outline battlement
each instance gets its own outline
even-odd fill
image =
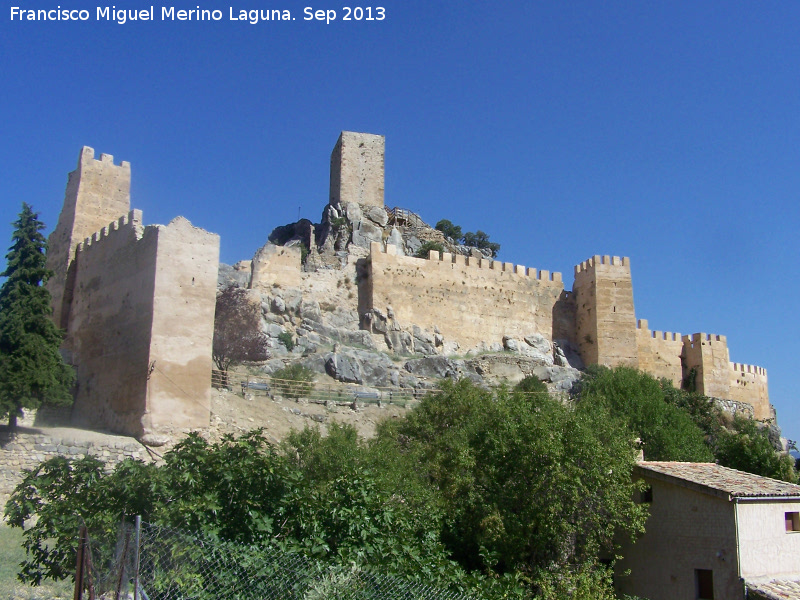
[[[624,257],[604,255],[596,255],[575,266],[574,272],[577,277],[578,273],[589,271],[601,265],[610,266],[618,266],[630,268],[630,261],[629,257]]]
[[[730,362],[731,368],[734,372],[745,374],[750,374],[765,377],[767,376],[767,372],[765,368],[753,365],[738,363]]]
[[[521,265],[484,258],[480,258],[445,252],[430,250],[427,259],[408,257],[414,260],[440,262],[478,269],[484,269],[508,273],[524,277],[528,277],[543,282],[562,283],[562,276],[560,272],[551,272],[547,270],[539,270]],[[385,249],[380,242],[372,242],[370,249],[372,253],[381,253],[389,255],[397,255],[396,245],[388,244]]]
[[[694,333],[692,334],[683,336],[684,344],[690,345],[694,347],[698,345],[709,344],[714,344],[718,343],[727,345],[727,339],[724,335],[701,333]]]
[[[683,337],[681,333],[655,330],[650,331],[648,326],[648,321],[645,319],[639,319],[637,322],[637,330],[649,331],[651,338],[658,340],[677,342],[682,341]]]
[[[133,209],[127,214],[112,222],[93,234],[77,245],[76,250],[78,254],[85,252],[91,247],[101,243],[106,239],[115,235],[116,232],[127,230],[136,230],[141,228],[142,224],[142,210]]]
[[[121,161],[120,165],[115,165],[113,161],[113,155],[104,153],[101,154],[99,159],[95,159],[95,150],[87,146],[83,146],[79,159],[79,167],[80,167],[86,164],[91,164],[90,161],[97,162],[116,167],[128,170],[130,170],[130,163],[127,161]]]

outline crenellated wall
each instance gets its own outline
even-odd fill
[[[657,331],[651,331],[648,327],[648,321],[640,318],[637,322],[637,347],[639,364],[638,368],[647,372],[658,378],[668,378],[676,388],[680,388],[683,380],[683,371],[681,358],[683,347],[683,341],[680,333]]]
[[[756,366],[737,363],[730,363],[731,373],[729,398],[734,401],[745,402],[752,405],[754,410],[754,419],[767,419],[774,418],[773,410],[769,402],[767,375],[766,369]]]
[[[492,260],[432,251],[428,260],[397,255],[394,245],[388,245],[384,251],[381,243],[372,243],[367,272],[368,282],[362,282],[360,290],[369,296],[360,306],[361,311],[375,309],[387,313],[390,306],[397,322],[404,327],[413,324],[430,331],[437,331],[448,340],[456,340],[464,351],[492,342],[501,342],[504,336],[520,338],[538,332],[552,341],[554,306],[563,292],[562,274]]]
[[[103,154],[96,161],[93,148],[84,146],[80,153],[77,168],[69,174],[64,201],[57,225],[48,239],[47,266],[55,274],[50,279],[47,286],[52,298],[54,320],[59,327],[67,328],[74,275],[69,269],[77,245],[111,222],[130,211],[130,164],[123,160],[119,166],[114,164],[112,155]]]
[[[134,210],[78,245],[75,257],[76,274],[71,314],[67,335],[79,378],[72,420],[77,424],[137,436],[168,427],[191,428],[208,426],[210,403],[211,347],[218,266],[219,237],[192,226],[186,219],[178,218],[168,225],[142,226],[142,211]]]
[[[596,256],[576,266],[573,290],[576,306],[576,340],[585,364],[601,364],[609,366],[638,366],[637,334],[634,310],[630,262],[627,257]]]

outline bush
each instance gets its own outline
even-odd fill
[[[294,349],[295,345],[294,343],[292,334],[289,332],[283,332],[278,335],[278,340],[284,345],[286,349],[290,352]]]
[[[314,372],[298,363],[295,363],[276,371],[272,375],[272,388],[279,394],[287,398],[297,400],[301,397],[308,396],[314,387],[313,383],[315,378]]]
[[[445,251],[444,246],[440,243],[432,241],[427,241],[419,248],[415,255],[418,258],[423,258],[427,259],[429,256],[429,251],[433,250],[441,253]]]

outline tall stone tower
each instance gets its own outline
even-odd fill
[[[354,202],[364,205],[384,207],[384,183],[385,137],[380,135],[343,131],[340,136],[331,154],[330,185],[330,204],[334,205]]]
[[[581,356],[586,364],[602,364],[608,366],[627,366],[638,368],[637,335],[634,310],[630,262],[627,257],[595,256],[575,267],[575,279],[573,290],[576,306],[576,336]]]
[[[93,234],[130,211],[130,164],[124,160],[119,166],[114,164],[112,155],[103,154],[95,161],[93,148],[83,147],[80,153],[77,169],[69,174],[63,207],[56,227],[48,238],[47,266],[54,272],[47,285],[52,297],[53,318],[57,326],[67,329],[74,279],[74,267],[73,262],[77,245]]]

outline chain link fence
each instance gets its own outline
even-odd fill
[[[201,537],[178,530],[144,523],[123,526],[117,539],[106,544],[82,532],[74,599],[181,600],[476,600],[472,597],[404,578],[378,573],[354,565],[342,566],[269,547],[244,545]]]

